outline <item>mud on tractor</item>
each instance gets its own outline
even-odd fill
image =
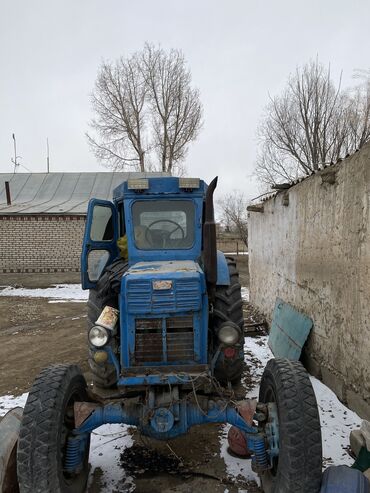
[[[231,423],[243,435],[253,469],[260,475],[265,493],[314,493],[319,490],[321,478],[321,433],[316,401],[308,376],[300,364],[286,360],[272,360],[267,364],[261,381],[259,401],[236,402],[234,388],[244,370],[244,338],[241,290],[235,260],[217,251],[213,199],[217,177],[208,186],[200,178],[150,177],[129,179],[115,189],[112,202],[92,199],[89,204],[81,259],[83,288],[90,290],[88,305],[88,325],[89,363],[94,383],[89,387],[79,368],[73,365],[54,365],[42,371],[33,384],[24,410],[18,443],[17,462],[18,477],[21,493],[84,492],[87,483],[90,435],[93,430],[106,423],[136,425],[142,434],[166,441],[185,433],[193,426],[209,423]]]

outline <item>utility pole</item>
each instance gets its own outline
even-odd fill
[[[50,171],[50,164],[49,149],[49,145],[48,138],[46,139],[47,147],[47,173],[51,172]]]

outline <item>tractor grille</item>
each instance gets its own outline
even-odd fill
[[[153,290],[151,281],[141,280],[128,281],[127,298],[128,313],[147,313],[181,311],[195,311],[200,309],[201,298],[200,291],[200,285],[198,279],[177,279],[174,283],[173,288],[166,290]]]
[[[135,352],[132,363],[135,365],[144,365],[150,363],[170,363],[190,361],[194,361],[194,343],[193,320],[192,316],[176,317],[162,319],[157,318],[149,319],[136,319]]]

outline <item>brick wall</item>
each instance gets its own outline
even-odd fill
[[[11,216],[0,216],[0,272],[39,272],[80,271],[80,255],[85,223],[85,216],[51,215],[15,215]]]

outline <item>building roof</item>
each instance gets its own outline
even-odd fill
[[[153,176],[168,176],[167,173],[111,172],[82,172],[80,173],[20,173],[12,174],[0,173],[0,215],[25,214],[67,214],[86,215],[89,198],[95,198],[111,200],[113,196],[113,189],[130,178],[143,178]],[[11,205],[7,205],[7,200],[5,186],[5,181],[9,181],[10,189]]]

